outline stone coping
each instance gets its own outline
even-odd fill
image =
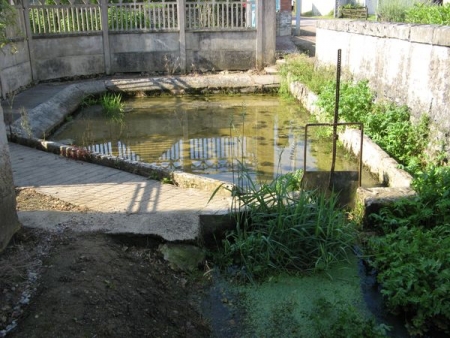
[[[450,47],[450,26],[413,24],[363,21],[347,20],[338,19],[340,20],[317,20],[317,29],[331,30],[377,37],[382,38],[387,38],[405,40],[411,42],[435,45],[440,46]]]

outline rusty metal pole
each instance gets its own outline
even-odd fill
[[[332,162],[331,166],[330,175],[329,187],[332,188],[332,182],[335,169],[336,155],[337,132],[337,125],[339,117],[339,106],[340,88],[341,66],[341,49],[338,49],[337,61],[336,78],[336,90],[335,105],[333,125],[333,139],[332,158]]]

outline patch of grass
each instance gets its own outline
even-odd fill
[[[412,7],[418,0],[381,0],[378,4],[377,15],[378,21],[397,22],[405,22],[406,14],[407,10]]]
[[[282,82],[280,88],[280,94],[286,94],[289,92],[288,87],[288,73],[290,82],[298,81],[304,84],[312,91],[319,94],[329,81],[332,81],[335,76],[335,69],[332,67],[316,67],[314,61],[306,55],[302,54],[298,54],[288,58],[286,63],[281,66],[280,73],[282,77]]]

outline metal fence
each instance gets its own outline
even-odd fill
[[[95,0],[79,3],[73,0],[63,4],[58,0],[34,1],[22,0],[23,4],[17,4],[15,8],[24,13],[23,17],[29,19],[30,29],[33,36],[52,34],[73,34],[98,32],[103,31],[102,20],[107,20],[107,29],[114,32],[141,31],[174,31],[179,30],[179,3],[175,1],[144,2],[116,3],[105,3],[107,6],[102,6],[101,0]],[[185,29],[190,30],[227,30],[256,28],[256,0],[223,0],[219,1],[213,0],[189,0],[184,3]]]

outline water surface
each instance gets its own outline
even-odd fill
[[[311,116],[301,105],[293,101],[287,102],[274,95],[215,95],[213,96],[197,96],[136,98],[126,101],[126,112],[123,124],[108,120],[97,106],[85,108],[53,136],[53,140],[85,147],[92,151],[132,160],[150,163],[166,169],[184,171],[236,183],[238,168],[244,166],[256,182],[271,180],[276,175],[304,168],[304,125],[311,121]],[[331,169],[331,144],[329,140],[321,141],[309,137],[306,159],[306,168],[311,171]],[[357,161],[340,149],[337,158],[337,170],[357,170]],[[363,185],[372,186],[377,184],[368,174],[363,174]]]

